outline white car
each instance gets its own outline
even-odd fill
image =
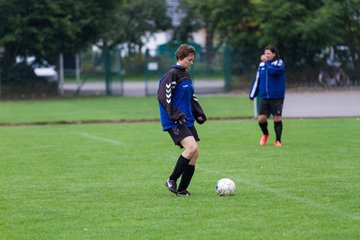
[[[35,57],[27,57],[26,59],[26,63],[32,67],[36,76],[46,78],[48,81],[55,82],[59,80],[58,74],[55,69],[55,66],[50,65],[46,60],[42,60],[41,63],[35,63]],[[23,61],[21,60],[24,58],[17,57],[16,62],[17,60],[18,63]]]
[[[58,81],[58,75],[56,71],[54,66],[47,65],[40,65],[42,66],[35,64],[37,65],[33,65],[34,67],[34,72],[36,76],[41,77],[47,78],[50,81],[54,81],[54,82]]]

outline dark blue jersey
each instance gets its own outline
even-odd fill
[[[277,99],[284,98],[285,94],[285,67],[284,62],[280,59],[273,61],[268,61],[264,63],[260,63],[257,73],[256,78],[254,81],[250,90],[249,97],[251,100],[257,96],[262,99]]]
[[[194,122],[197,121],[197,117],[201,116],[206,121],[206,117],[201,107],[195,94],[191,79],[189,73],[182,67],[174,64],[169,71],[163,75],[160,80],[157,95],[159,106],[161,123],[164,131],[181,124],[185,124],[190,127],[194,126]],[[185,119],[185,122],[181,122],[181,119]]]

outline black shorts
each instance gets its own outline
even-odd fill
[[[179,145],[182,149],[183,146],[180,143],[180,141],[189,136],[193,136],[194,137],[196,141],[200,141],[198,134],[195,127],[189,127],[184,124],[172,128],[168,130],[169,133],[173,140],[175,144],[175,145]]]
[[[276,116],[274,115],[281,116],[282,114],[283,105],[284,101],[284,98],[280,99],[260,99],[259,115],[265,115],[269,116],[271,115]]]

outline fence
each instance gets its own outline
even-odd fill
[[[74,56],[65,57],[64,64],[64,94],[69,95],[117,95],[121,96],[130,95],[152,95],[156,94],[159,79],[176,61],[175,54],[176,46],[171,46],[165,50],[160,48],[152,50],[148,49],[142,54],[136,53],[124,54],[124,51],[120,49],[104,52],[94,51],[84,52],[80,54],[80,77],[76,77],[76,69],[74,64],[66,64],[66,62],[74,62]],[[222,48],[205,52],[200,48],[197,52],[194,65],[189,70],[198,93],[217,93],[231,90],[231,76],[230,72],[231,52],[229,48]]]
[[[148,49],[143,53],[126,49],[117,49],[109,51],[89,51],[76,55],[64,55],[63,61],[64,75],[60,70],[58,75],[64,76],[63,81],[55,81],[47,82],[43,79],[34,78],[32,83],[29,78],[18,80],[23,77],[23,68],[19,65],[12,74],[11,84],[6,85],[0,70],[0,99],[15,98],[44,97],[53,96],[57,94],[70,96],[85,95],[148,96],[156,94],[159,79],[175,61],[175,52],[178,46],[165,44],[156,49]],[[198,45],[194,45],[197,52],[194,65],[189,69],[197,93],[219,93],[237,90],[246,93],[249,89],[256,72],[256,64],[251,67],[244,67],[240,54],[226,47],[207,50]],[[360,70],[356,64],[343,66],[333,65],[302,67],[300,71],[292,71],[292,65],[285,60],[286,65],[287,89],[308,88],[319,90],[360,87]],[[56,92],[59,85],[61,90]]]
[[[132,95],[152,95],[156,94],[157,87],[159,78],[168,70],[171,65],[175,63],[175,54],[176,46],[154,49],[152,50],[148,49],[142,54],[136,53],[124,54],[124,51],[118,49],[108,52],[86,52],[81,54],[81,80],[75,81],[75,69],[66,69],[65,74],[65,94],[76,95],[82,94],[113,95],[125,96]],[[201,48],[197,49],[197,54],[194,65],[189,70],[191,74],[197,93],[214,93],[227,92],[233,90],[238,90],[247,92],[255,75],[256,65],[251,68],[247,68],[242,65],[241,56],[234,52],[229,48],[224,47],[207,51]],[[305,67],[298,71],[294,72],[291,63],[286,63],[287,89],[308,88],[321,90],[324,89],[335,89],[360,86],[359,73],[359,69],[343,68],[339,66],[320,66]]]

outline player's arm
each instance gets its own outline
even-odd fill
[[[192,112],[194,116],[197,123],[202,124],[207,120],[207,118],[198,100],[196,95],[194,94],[193,94],[191,102],[192,108]]]
[[[184,121],[185,117],[185,116],[179,109],[174,106],[172,102],[173,98],[173,93],[177,83],[175,77],[176,73],[170,71],[167,75],[161,82],[158,89],[157,98],[159,102],[166,111],[171,119],[175,122],[179,121],[180,122]]]
[[[258,95],[259,87],[259,73],[260,67],[264,66],[264,63],[263,62],[259,65],[258,69],[255,80],[254,80],[250,89],[249,95],[249,99],[252,100]]]
[[[282,74],[285,70],[285,66],[283,61],[280,59],[274,61],[273,62],[269,61],[268,61],[265,63],[267,68],[268,74],[273,75],[278,75]]]

